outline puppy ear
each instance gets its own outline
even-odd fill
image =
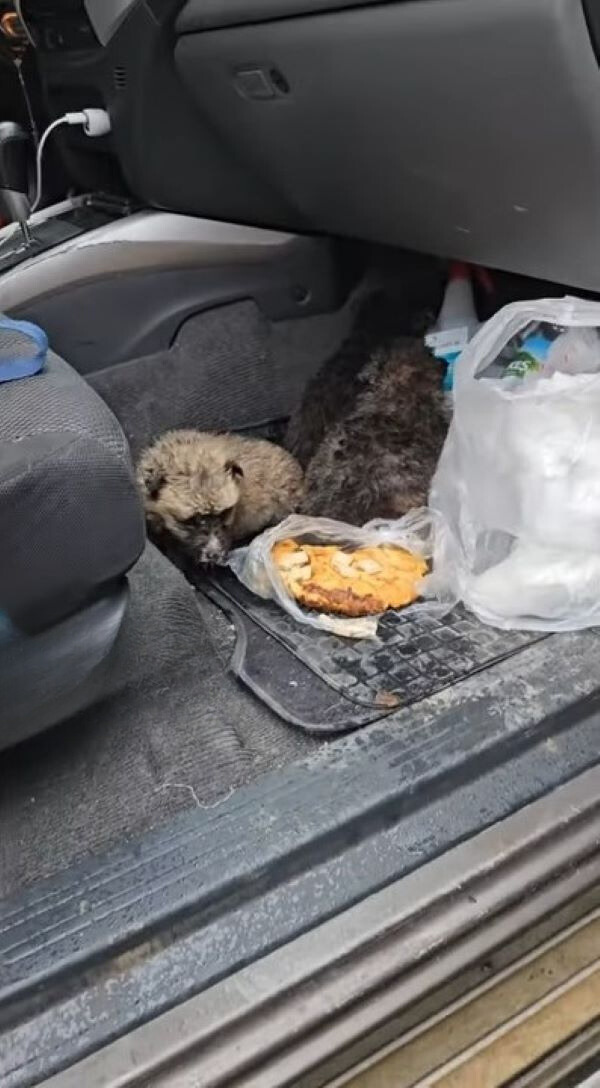
[[[163,487],[166,482],[166,478],[162,472],[157,468],[149,468],[142,473],[142,484],[145,492],[148,497],[153,500],[157,499]]]
[[[243,470],[239,464],[232,460],[228,460],[225,465],[225,471],[229,473],[233,478],[243,478],[244,474]]]

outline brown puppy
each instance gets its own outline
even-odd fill
[[[326,516],[359,525],[374,518],[395,518],[427,502],[429,487],[447,431],[446,410],[441,390],[442,367],[424,347],[421,340],[404,337],[377,351],[355,380],[355,401],[342,417],[329,428],[308,465],[305,480],[306,497],[301,509],[304,513],[315,516]]]
[[[182,430],[168,432],[142,454],[137,470],[138,480],[143,496],[149,530],[156,543],[166,551],[180,550],[195,564],[224,563],[232,546],[254,535],[298,509],[302,498],[302,470],[291,454],[270,442],[233,435]]]

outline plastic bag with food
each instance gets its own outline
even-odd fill
[[[600,624],[600,433],[600,304],[573,298],[514,303],[497,313],[477,334],[465,350],[455,371],[454,416],[431,489],[430,505],[447,523],[443,554],[435,552],[432,584],[440,592],[453,592],[482,620],[499,627],[559,631]]]
[[[379,615],[388,608],[406,608],[443,612],[451,607],[453,601],[447,594],[440,600],[416,601],[425,588],[433,546],[434,527],[437,520],[428,510],[418,509],[399,519],[391,521],[375,520],[359,528],[334,520],[293,515],[254,539],[248,547],[236,550],[229,556],[229,566],[248,589],[264,599],[273,599],[300,623],[346,637],[364,638],[375,637]]]

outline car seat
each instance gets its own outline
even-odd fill
[[[127,572],[143,550],[145,539],[144,520],[125,437],[115,417],[101,399],[67,363],[49,351],[43,370],[32,376],[0,383],[0,690],[0,748],[11,745],[83,709],[102,695],[113,651],[127,607]],[[4,333],[0,321],[0,349]]]

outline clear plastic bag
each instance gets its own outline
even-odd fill
[[[430,560],[433,553],[433,540],[437,519],[427,509],[417,509],[400,519],[390,521],[374,520],[359,528],[334,520],[293,515],[259,535],[248,547],[232,552],[227,563],[239,579],[248,589],[264,599],[273,599],[299,622],[341,636],[355,638],[375,638],[379,616],[348,618],[310,611],[301,607],[289,593],[271,557],[271,550],[277,541],[292,538],[300,543],[335,544],[349,550],[381,544],[393,544]],[[447,611],[454,601],[444,597],[437,600],[419,601],[402,610],[403,614],[414,610]],[[436,591],[430,591],[427,596],[434,597]],[[423,578],[424,588],[429,578]]]
[[[462,355],[455,374],[454,416],[431,489],[430,506],[446,522],[447,530],[434,549],[432,590],[455,593],[480,619],[499,627],[554,631],[578,629],[600,623],[600,463],[600,304],[566,297],[511,304],[494,316],[476,335]]]

